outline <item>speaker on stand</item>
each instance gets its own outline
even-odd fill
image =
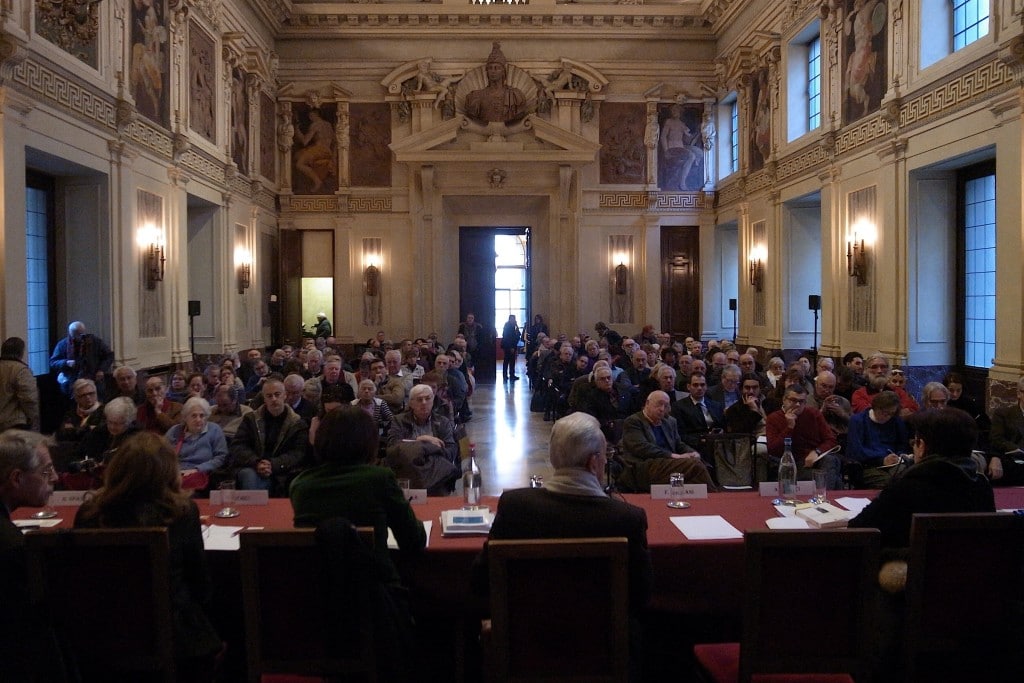
[[[194,336],[194,318],[201,315],[201,302],[198,300],[189,300],[188,303],[189,327],[190,331],[190,349],[194,362],[195,357]]]
[[[729,310],[733,312],[733,334],[732,341],[735,345],[737,334],[737,298],[731,298],[728,300],[729,306]]]
[[[821,308],[821,296],[817,294],[812,294],[808,296],[808,307],[814,314],[814,320],[813,343],[812,351],[815,357],[815,363],[817,359],[817,332],[818,328],[819,312]]]

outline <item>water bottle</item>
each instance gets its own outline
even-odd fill
[[[468,468],[464,472],[462,480],[463,486],[464,502],[465,506],[471,508],[479,505],[481,493],[481,475],[480,470],[475,461],[475,444],[470,444],[470,460]]]
[[[792,451],[792,438],[784,438],[784,451],[778,467],[779,497],[783,505],[795,505],[797,493],[797,468]]]

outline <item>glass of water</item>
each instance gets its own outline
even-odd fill
[[[240,513],[233,505],[234,501],[235,485],[235,481],[225,481],[220,483],[219,488],[221,495],[221,509],[214,515],[219,518],[231,518],[238,517]]]
[[[827,472],[822,469],[814,469],[812,472],[815,490],[815,494],[813,502],[818,504],[827,502]]]
[[[669,501],[666,506],[675,509],[686,509],[690,507],[689,503],[682,499],[685,493],[684,482],[684,475],[681,473],[671,473],[669,484]]]

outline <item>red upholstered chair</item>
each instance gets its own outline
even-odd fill
[[[996,513],[959,514],[914,514],[911,535],[911,556],[908,564],[906,594],[907,611],[903,646],[907,681],[941,682],[974,680],[987,682],[1020,681],[1024,676],[1024,516]]]
[[[251,683],[311,683],[315,681],[331,680],[345,673],[347,680],[376,681],[376,661],[373,643],[373,626],[365,591],[353,590],[350,611],[346,614],[331,614],[326,601],[329,581],[326,565],[312,529],[283,531],[247,530],[239,534],[248,675]],[[339,639],[330,636],[340,628],[348,632],[347,651],[339,651]],[[360,540],[370,548],[373,544],[373,531],[371,527],[358,529]]]
[[[879,554],[879,531],[870,529],[811,531],[753,531],[745,533],[746,579],[742,639],[740,643],[699,644],[693,649],[703,679],[720,683],[757,681],[761,683],[839,683],[862,679],[867,670],[870,597],[875,589]]]
[[[511,681],[552,681],[625,682],[628,677],[629,645],[628,584],[628,546],[626,538],[589,538],[510,541],[489,541],[491,627],[487,655],[487,680],[503,683]]]
[[[102,681],[130,679],[173,683],[176,679],[170,599],[169,550],[166,528],[127,529],[77,530],[53,532],[33,532],[26,537],[33,599],[47,604],[50,619],[62,641],[71,649],[85,680]],[[0,664],[0,681],[4,678]]]

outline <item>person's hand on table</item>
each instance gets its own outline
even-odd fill
[[[1000,457],[992,457],[988,466],[988,475],[991,480],[997,480],[1003,477],[1003,469]]]
[[[271,476],[272,472],[272,464],[269,460],[263,459],[257,463],[256,467],[256,471],[259,476],[265,478]]]
[[[886,466],[898,464],[902,459],[898,454],[890,453],[885,456],[883,463]]]

